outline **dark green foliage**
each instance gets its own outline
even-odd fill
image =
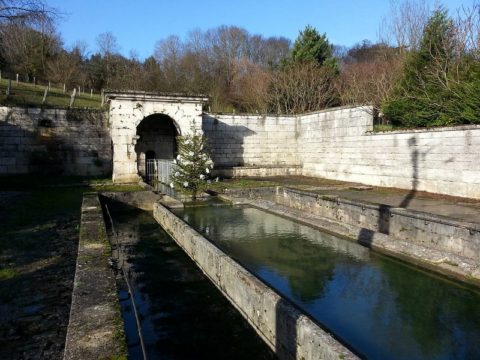
[[[333,47],[328,40],[325,33],[321,35],[313,26],[307,26],[299,35],[295,41],[292,49],[291,56],[293,62],[298,63],[310,62],[314,61],[318,63],[318,65],[334,65],[333,51]]]
[[[407,59],[404,70],[403,77],[394,90],[389,100],[383,105],[382,110],[385,116],[396,126],[413,127],[444,126],[462,124],[480,123],[480,65],[475,56],[459,46],[453,22],[448,16],[446,10],[438,9],[432,16],[425,27],[418,51],[412,52]]]

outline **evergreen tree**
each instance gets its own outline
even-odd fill
[[[333,47],[328,40],[325,33],[321,34],[313,27],[308,25],[303,31],[301,31],[294,43],[291,54],[291,59],[293,63],[315,62],[320,66],[327,65],[337,70],[337,65],[336,60],[333,56]]]
[[[455,35],[455,26],[444,9],[438,9],[433,14],[425,27],[418,51],[412,52],[406,62],[403,77],[392,93],[390,99],[383,105],[382,110],[385,115],[395,125],[411,127],[420,127],[440,125],[449,125],[480,122],[480,100],[478,96],[480,89],[480,70],[479,63],[466,53],[459,52]]]
[[[184,193],[188,194],[192,200],[196,199],[197,195],[205,189],[209,181],[210,174],[213,167],[213,163],[210,157],[206,151],[206,138],[196,130],[194,122],[191,127],[191,133],[184,136],[177,137],[178,153],[177,158],[173,161],[176,165],[172,177],[171,187],[179,190]]]

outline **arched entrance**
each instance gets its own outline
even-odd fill
[[[176,157],[177,149],[176,138],[179,133],[172,118],[163,114],[154,114],[144,118],[137,127],[136,133],[137,139],[135,147],[135,151],[137,158],[138,174],[145,180],[149,180],[153,170],[157,171],[157,168],[152,168],[152,160],[166,160],[171,162]]]
[[[163,129],[157,129],[156,125],[170,123],[170,130],[175,130],[175,136],[172,131],[167,132],[171,145],[176,135],[189,133],[193,122],[197,128],[197,131],[202,131],[202,105],[209,100],[204,96],[185,96],[177,94],[166,94],[138,91],[108,91],[104,93],[105,101],[109,103],[109,117],[110,133],[113,144],[113,169],[112,178],[115,183],[128,183],[140,181],[139,171],[145,171],[145,166],[139,165],[141,161],[146,162],[147,151],[154,151],[155,158],[166,157],[173,158],[177,146],[167,145],[168,141],[163,145],[159,145],[160,150],[153,147],[146,147],[146,142],[155,145],[155,141],[149,141],[149,128],[155,133],[161,133]],[[137,147],[137,142],[143,142]],[[159,123],[152,125],[155,121]]]

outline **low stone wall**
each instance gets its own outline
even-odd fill
[[[258,188],[249,190],[237,189],[229,190],[222,198],[235,204],[246,204],[282,216],[289,218],[329,233],[348,238],[369,248],[418,266],[476,286],[480,286],[480,262],[476,259],[469,258],[438,246],[419,241],[414,241],[408,238],[402,239],[362,226],[362,222],[347,222],[352,219],[347,216],[338,221],[333,214],[330,218],[328,212],[316,211],[316,200],[322,198],[317,194],[299,192],[306,196],[306,205],[299,204],[301,197],[297,197],[294,201],[274,202],[280,197],[275,194],[281,194],[283,188]],[[443,227],[444,223],[438,218],[420,212],[419,217],[411,220],[408,214],[398,223],[407,226],[415,226],[415,221],[424,221],[424,225],[428,225],[428,221],[433,221],[432,226],[440,233],[442,238],[449,237],[447,232],[451,229],[447,220],[447,227]],[[379,207],[368,203],[360,204],[363,210],[373,210]],[[322,200],[331,201],[334,207],[337,203],[337,198],[327,197]],[[414,227],[410,232],[417,232]],[[402,212],[402,209],[393,209],[397,211]],[[371,227],[375,227],[371,221]],[[404,229],[398,232],[403,233]],[[469,230],[469,234],[474,235]],[[430,219],[425,222],[426,218]]]
[[[286,188],[280,188],[276,199],[278,203],[297,209],[357,226],[377,232],[383,233],[395,238],[443,251],[475,260],[480,261],[480,224],[456,221],[452,219],[444,217],[411,210],[344,199],[337,197],[327,196]]]
[[[126,358],[126,347],[123,330],[123,324],[117,294],[114,274],[108,263],[110,249],[100,204],[97,193],[84,194],[82,206],[79,246],[71,308],[64,355],[65,360],[78,360]]]
[[[446,217],[400,208],[395,208],[390,206],[343,199],[336,196],[324,195],[294,189],[279,187],[271,188],[241,189],[233,189],[227,190],[226,194],[235,197],[255,199],[260,198],[273,200],[277,203],[306,213],[315,215],[360,228],[365,229],[362,241],[368,245],[367,234],[375,232],[382,233],[393,239],[398,239],[403,241],[475,261],[480,261],[480,224],[457,221]]]
[[[120,202],[124,204],[141,209],[147,211],[153,211],[153,204],[161,199],[162,195],[154,193],[153,191],[146,190],[144,191],[120,192],[102,192],[100,196],[103,196],[112,200]]]
[[[292,305],[237,263],[184,222],[164,207],[157,203],[154,207],[154,217],[162,226],[197,264],[209,278],[249,322],[263,339],[276,353],[280,359],[356,359],[357,357]]]
[[[36,173],[62,175],[91,175],[98,176],[111,174],[112,162],[111,140],[109,134],[107,113],[99,110],[85,109],[56,109],[5,107],[0,107],[0,175],[6,175]]]
[[[215,168],[212,172],[213,176],[217,176],[229,178],[244,177],[264,177],[281,176],[298,175],[302,175],[302,167],[298,165],[292,165],[290,166],[255,166],[229,167],[224,168],[220,167]]]

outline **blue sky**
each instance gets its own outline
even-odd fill
[[[143,59],[153,53],[155,42],[170,35],[175,34],[183,38],[193,29],[198,28],[204,30],[221,25],[234,25],[242,27],[252,33],[258,33],[267,36],[283,36],[294,40],[301,29],[310,24],[321,32],[325,32],[332,43],[340,45],[350,46],[364,39],[376,40],[380,23],[383,16],[389,13],[390,0],[242,0],[113,0],[47,0],[49,5],[57,8],[67,15],[59,23],[59,30],[67,48],[77,41],[83,41],[88,44],[90,53],[96,51],[96,38],[100,33],[110,31],[115,35],[120,46],[121,53],[128,56],[130,50],[134,50]],[[445,0],[440,2],[452,11],[464,5],[469,6],[475,0]]]

